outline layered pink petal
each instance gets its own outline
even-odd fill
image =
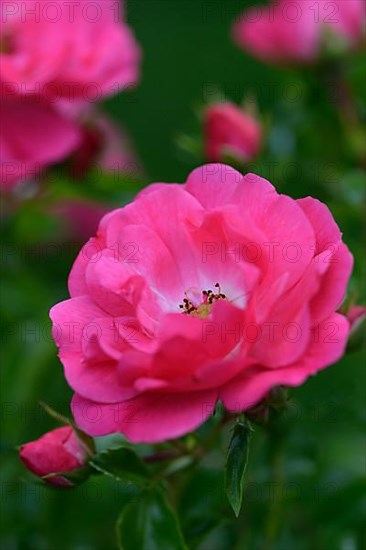
[[[86,283],[85,273],[89,263],[98,261],[105,246],[104,240],[101,236],[96,238],[90,238],[80,251],[72,267],[68,281],[68,287],[71,298],[88,294],[88,287]]]
[[[288,367],[275,369],[266,369],[260,366],[250,368],[240,376],[230,382],[220,390],[220,398],[228,410],[237,412],[250,409],[263,399],[272,388],[279,385],[292,386],[299,386],[310,376],[338,360],[344,352],[349,331],[349,324],[346,318],[338,314],[333,314],[313,331],[311,344],[301,360]]]
[[[144,394],[137,398],[114,405],[95,403],[84,399],[76,395],[73,399],[72,404],[73,414],[78,425],[88,434],[94,436],[99,436],[111,433],[123,433],[131,442],[148,443],[154,443],[179,437],[196,428],[206,420],[213,413],[217,397],[217,391],[211,391],[182,394]]]
[[[95,320],[106,317],[106,312],[99,307],[86,295],[67,300],[57,304],[50,310],[50,317],[53,323],[53,337],[60,350],[61,355],[65,352],[82,352],[82,347],[83,339],[88,337],[88,330],[94,328]]]
[[[297,201],[306,214],[313,226],[315,233],[315,238],[316,242],[314,252],[314,262],[324,269],[325,273],[318,292],[311,302],[312,317],[317,321],[320,321],[326,317],[339,306],[344,298],[347,284],[353,268],[353,258],[347,247],[341,241],[342,235],[329,210],[323,203],[309,197]]]
[[[205,166],[195,169],[189,176],[185,185],[185,189],[197,199],[204,208],[209,209],[229,203],[231,203],[232,197],[238,186],[242,182],[243,178],[242,174],[229,166],[221,164],[206,164]]]

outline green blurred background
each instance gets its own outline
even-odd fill
[[[230,28],[236,16],[252,2],[241,0],[129,0],[127,18],[143,49],[142,81],[134,91],[108,100],[103,107],[129,132],[144,168],[147,181],[184,181],[189,171],[202,162],[177,145],[185,134],[199,140],[201,130],[198,115],[204,104],[218,96],[239,102],[256,94],[259,114],[266,128],[266,144],[262,157],[250,169],[270,179],[280,191],[295,197],[312,195],[326,202],[333,212],[357,261],[350,289],[350,301],[364,303],[364,228],[362,224],[364,192],[364,171],[359,155],[362,138],[357,128],[347,126],[337,103],[337,79],[332,69],[278,69],[264,65],[235,47],[230,38]],[[365,518],[365,403],[366,399],[365,350],[358,335],[345,358],[292,392],[290,406],[281,420],[275,452],[265,431],[257,428],[251,451],[244,508],[236,522],[222,492],[223,456],[218,450],[206,459],[196,474],[183,476],[171,498],[176,501],[185,534],[192,548],[211,550],[270,548],[276,550],[364,550],[362,529]],[[115,487],[108,478],[96,477],[74,490],[56,491],[36,484],[19,462],[15,446],[33,439],[56,426],[37,404],[41,399],[66,415],[71,392],[66,383],[49,330],[48,311],[53,304],[67,297],[67,277],[79,245],[55,239],[58,229],[50,218],[39,216],[37,208],[31,200],[17,212],[2,215],[1,301],[2,311],[1,374],[2,450],[1,479],[1,548],[5,550],[102,550],[115,548],[114,524],[123,501],[131,497],[128,487]],[[343,68],[361,120],[365,120],[365,66],[362,52],[344,59]],[[78,183],[81,195],[98,196],[116,206],[127,200],[122,181],[119,188],[95,190],[88,180]]]

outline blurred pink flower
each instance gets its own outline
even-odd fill
[[[100,132],[103,138],[103,144],[98,161],[98,163],[103,170],[119,174],[128,173],[135,175],[141,174],[142,169],[139,161],[134,151],[128,135],[120,126],[116,124],[108,117],[104,115],[100,115],[93,118],[96,127]]]
[[[24,98],[3,94],[0,105],[1,109],[2,121],[0,128],[0,161],[1,175],[0,182],[2,189],[9,190],[13,185],[22,180],[38,179],[42,171],[47,165],[60,161],[70,153],[80,143],[81,135],[77,125],[63,116],[50,105],[32,98]]]
[[[351,46],[356,46],[365,39],[366,19],[366,3],[362,0],[337,0],[329,5],[329,2],[322,0],[324,18],[337,34],[346,39],[347,43]],[[334,16],[329,17],[329,12],[332,8],[333,3]]]
[[[28,469],[39,477],[43,477],[55,473],[67,473],[86,465],[87,453],[86,448],[80,441],[71,427],[65,426],[51,431],[45,434],[37,440],[21,446],[19,454],[22,461]],[[67,487],[73,484],[63,476],[53,476],[45,479],[46,482],[53,485]]]
[[[228,102],[210,105],[205,111],[204,116],[204,137],[205,155],[207,160],[213,162],[218,162],[223,159],[225,153],[229,154],[242,162],[248,161],[254,158],[259,152],[261,146],[262,136],[262,129],[260,124],[255,118],[238,107],[235,104]]]
[[[90,103],[99,102],[104,96],[113,95],[137,83],[139,71],[140,50],[128,26],[116,16],[116,3],[108,0],[96,0],[92,2],[80,0],[73,7],[60,0],[53,1],[48,8],[41,2],[33,0],[22,1],[16,0],[3,7],[1,34],[2,47],[0,51],[1,81],[20,94],[35,94],[54,102],[64,98],[72,102],[81,97]]]
[[[178,437],[196,428],[210,416],[218,399],[222,401],[227,409],[237,412],[251,408],[263,399],[272,387],[279,385],[298,386],[313,374],[338,360],[343,355],[349,331],[349,321],[336,311],[344,297],[353,262],[351,254],[343,243],[341,233],[327,207],[311,197],[299,200],[278,194],[268,181],[252,174],[244,176],[226,165],[206,165],[192,172],[186,184],[154,184],[142,191],[132,203],[102,218],[97,234],[82,249],[68,278],[71,298],[52,307],[53,332],[67,380],[75,392],[72,407],[77,424],[90,435],[97,436],[120,432],[133,442],[155,442]]]
[[[280,0],[269,5],[249,8],[234,26],[233,31],[234,40],[241,47],[247,50],[255,56],[269,63],[306,63],[314,61],[321,53],[327,31],[332,30],[335,35],[327,38],[330,46],[335,45],[336,37],[341,38],[344,42],[344,47],[353,47],[360,43],[363,37],[365,21],[365,5],[364,0],[336,0],[332,2],[325,0],[314,2],[310,0],[303,0],[299,2],[294,2],[287,0]]]
[[[75,150],[69,160],[71,174],[74,179],[83,179],[89,171],[94,169],[113,174],[116,178],[116,185],[120,175],[135,177],[141,173],[141,167],[134,152],[127,134],[108,117],[94,110],[88,110],[80,115],[79,120],[82,137],[79,147]],[[85,242],[97,232],[99,221],[107,212],[108,206],[105,204],[80,198],[67,200],[58,203],[53,210],[53,214],[59,217],[63,220],[68,237]],[[77,118],[78,112],[67,113]]]
[[[79,120],[83,137],[80,146],[74,153],[71,160],[73,176],[80,179],[92,168],[113,174],[117,177],[126,174],[134,176],[141,174],[142,170],[127,133],[107,116],[94,110],[88,110],[82,114]],[[73,116],[77,116],[75,112]]]
[[[61,218],[64,222],[66,227],[67,237],[83,242],[87,241],[91,237],[97,232],[98,226],[101,219],[107,212],[107,206],[96,202],[79,199],[72,199],[58,203],[52,210],[53,214]]]

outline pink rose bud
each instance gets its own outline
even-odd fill
[[[241,47],[260,59],[269,63],[281,64],[296,63],[307,63],[315,61],[326,47],[329,50],[339,51],[340,46],[344,49],[357,47],[363,40],[364,31],[365,9],[366,5],[363,0],[336,0],[332,2],[321,0],[315,3],[311,0],[303,0],[299,2],[293,2],[289,0],[281,0],[265,6],[253,7],[244,12],[233,28],[234,41]]]
[[[21,446],[19,454],[22,461],[29,470],[38,476],[43,478],[53,473],[70,472],[83,466],[86,464],[87,451],[86,448],[79,439],[71,427],[65,426],[51,431],[45,434],[37,440],[25,444]],[[61,476],[55,476],[44,479],[46,482],[53,485],[66,487],[72,485],[71,481]]]
[[[204,126],[205,154],[208,161],[216,162],[222,160],[225,153],[243,162],[253,159],[258,153],[260,149],[262,140],[262,133],[261,124],[250,115],[232,103],[226,102],[224,103],[211,105],[206,110],[204,116]]]

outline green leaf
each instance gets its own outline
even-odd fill
[[[225,470],[225,491],[228,499],[237,518],[239,515],[242,503],[243,493],[243,481],[248,459],[250,438],[253,431],[249,423],[240,421],[235,426],[233,430],[233,434],[229,445]]]
[[[149,483],[148,471],[147,469],[139,457],[132,449],[125,447],[119,447],[119,448],[103,451],[96,455],[90,460],[90,464],[98,471],[111,476],[121,481],[135,484],[139,486],[145,486]]]
[[[184,550],[187,548],[183,540],[177,517],[167,502],[160,490],[154,490],[145,492],[135,501],[126,506],[123,510],[117,522],[117,535],[119,547],[124,550]]]

